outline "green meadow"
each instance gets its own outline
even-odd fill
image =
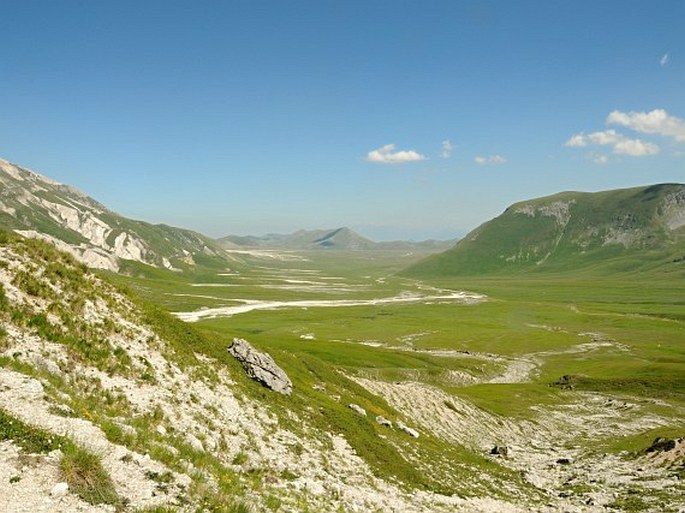
[[[112,276],[137,294],[174,312],[238,305],[243,301],[273,301],[365,299],[394,297],[403,293],[430,295],[434,290],[451,291],[465,290],[486,295],[486,301],[472,304],[443,301],[337,307],[286,307],[207,319],[192,324],[206,339],[217,343],[210,351],[222,359],[229,340],[238,336],[269,352],[293,379],[302,408],[314,407],[323,412],[322,423],[340,417],[335,426],[349,431],[350,418],[359,423],[353,413],[321,397],[311,386],[328,386],[345,399],[365,405],[369,410],[398,415],[382,399],[362,390],[351,378],[367,378],[395,383],[420,382],[435,386],[492,414],[511,419],[534,419],[540,406],[552,407],[573,402],[580,391],[594,391],[639,402],[646,410],[669,418],[669,425],[645,435],[643,442],[660,434],[685,433],[685,284],[661,275],[602,276],[588,272],[575,276],[569,273],[507,277],[473,277],[419,280],[402,277],[397,273],[424,256],[386,252],[329,252],[289,253],[291,260],[243,260],[226,269],[179,274],[158,270],[150,275],[132,272],[130,277]],[[525,374],[508,383],[493,382],[519,360],[535,362]],[[634,437],[628,437],[623,445],[615,440],[592,440],[613,451],[635,448]],[[460,383],[448,377],[456,372],[472,377]],[[556,384],[565,375],[568,387]],[[252,388],[261,397],[268,395],[257,387]],[[387,448],[376,447],[377,456]]]

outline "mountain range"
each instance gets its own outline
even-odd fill
[[[317,249],[342,250],[355,250],[442,251],[453,245],[455,241],[393,242],[374,242],[345,227],[331,230],[301,230],[289,235],[270,234],[262,237],[248,236],[229,236],[216,240],[191,230],[130,219],[116,213],[77,189],[0,158],[0,225],[13,230],[25,236],[47,240],[91,267],[119,271],[124,262],[136,262],[177,271],[191,269],[197,264],[219,265],[227,261],[226,249],[254,248],[293,251]],[[230,258],[234,263],[237,257],[231,254]]]
[[[546,197],[519,202],[509,207],[499,216],[479,226],[446,252],[431,256],[408,269],[405,273],[415,276],[444,276],[577,271],[581,269],[621,272],[654,269],[682,272],[685,265],[685,184],[659,184],[648,186],[591,193],[579,192],[565,192]]]
[[[233,266],[244,255],[268,253],[241,248],[292,250],[372,250],[383,247],[345,228],[215,241],[192,231],[126,219],[75,189],[5,161],[0,163],[0,511],[111,512],[133,513],[355,511],[450,512],[679,511],[682,505],[684,399],[682,290],[685,276],[685,184],[666,184],[596,193],[568,192],[515,204],[450,248],[404,271],[423,280],[398,279],[391,254],[351,255],[326,259],[331,275],[312,268],[317,256],[308,252],[304,270],[295,265],[256,266],[247,274]],[[228,304],[247,308],[229,318],[189,324],[170,314]],[[217,265],[213,273],[175,273],[147,268],[154,279],[128,270],[145,264],[181,271]],[[486,275],[469,283],[479,294],[454,292],[450,276]],[[590,269],[608,276],[567,287]],[[70,255],[120,274],[95,273]],[[264,376],[277,376],[289,386],[276,390]],[[384,263],[369,276],[367,259]],[[673,279],[652,282],[651,271]],[[344,298],[366,294],[363,304]],[[571,273],[560,280],[542,273]],[[515,275],[536,278],[540,280],[506,280]],[[459,296],[481,299],[456,303]]]
[[[566,192],[513,204],[499,216],[479,226],[460,241],[374,242],[346,227],[324,230],[300,230],[290,234],[269,234],[261,237],[231,235],[215,240],[194,231],[129,219],[118,214],[76,189],[4,160],[0,159],[0,225],[26,236],[48,240],[92,267],[118,271],[123,262],[138,262],[171,270],[193,269],[197,264],[225,265],[230,257],[225,250],[263,249],[289,251],[320,250],[389,251],[423,251],[436,253],[406,269],[405,274],[416,277],[546,272],[570,272],[580,269],[598,269],[605,273],[659,268],[665,271],[682,271],[685,264],[685,185],[672,183],[597,192]]]
[[[318,250],[322,249],[345,250],[386,250],[409,251],[415,250],[436,251],[445,250],[454,245],[455,241],[444,241],[430,240],[418,242],[403,241],[375,242],[360,235],[347,227],[324,230],[299,230],[290,234],[269,234],[262,236],[240,236],[230,235],[217,240],[227,249],[244,248],[278,249],[285,250]]]

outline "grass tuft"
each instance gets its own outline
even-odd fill
[[[112,480],[104,468],[99,457],[75,445],[70,445],[65,448],[60,465],[60,469],[64,480],[68,483],[71,490],[91,505],[103,504],[113,505],[118,508],[122,506],[122,501],[115,489]]]

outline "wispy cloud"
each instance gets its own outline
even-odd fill
[[[660,152],[660,148],[655,144],[637,139],[630,139],[612,129],[596,132],[588,134],[581,133],[574,135],[565,142],[565,146],[570,147],[585,147],[590,145],[609,146],[613,146],[613,153],[631,156],[643,156],[656,154]]]
[[[367,155],[366,160],[370,162],[388,164],[400,164],[409,162],[427,160],[426,156],[419,153],[414,150],[400,150],[396,151],[396,146],[392,143],[371,151]]]
[[[494,155],[490,156],[477,156],[474,158],[474,162],[479,165],[496,165],[503,164],[507,162],[506,158],[499,155]]]
[[[449,139],[446,139],[448,140],[444,140],[441,144],[442,146],[442,150],[440,156],[444,159],[448,159],[452,156],[453,146]]]
[[[662,67],[666,66],[669,62],[670,58],[668,53],[665,53],[661,58],[659,61],[660,66]]]
[[[608,163],[609,159],[610,158],[606,155],[598,154],[592,156],[592,161],[597,164],[602,165]]]
[[[685,142],[685,121],[669,114],[664,109],[656,109],[649,112],[632,112],[627,113],[619,111],[614,111],[609,114],[606,120],[607,124],[614,124],[624,126],[641,133],[657,134],[674,138],[677,142]]]

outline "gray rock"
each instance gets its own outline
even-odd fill
[[[379,415],[379,416],[376,417],[376,421],[378,424],[386,426],[392,428],[393,426],[392,422],[389,420]]]
[[[414,438],[419,438],[419,433],[415,430],[407,426],[402,422],[398,420],[397,423],[398,428],[406,433],[410,436]]]
[[[349,404],[349,408],[358,413],[361,415],[366,416],[367,414],[366,410],[358,405],[351,403],[353,404]]]
[[[490,452],[490,454],[495,455],[500,455],[506,457],[508,456],[509,452],[509,448],[506,446],[497,446],[496,444]]]
[[[290,395],[292,391],[292,384],[286,373],[276,364],[270,355],[255,350],[245,339],[233,338],[233,344],[228,348],[228,352],[240,362],[249,377],[258,381],[268,388],[279,393]]]
[[[185,437],[187,439],[186,440],[193,450],[200,452],[204,452],[204,446],[200,440],[194,435],[191,433],[187,433]]]

